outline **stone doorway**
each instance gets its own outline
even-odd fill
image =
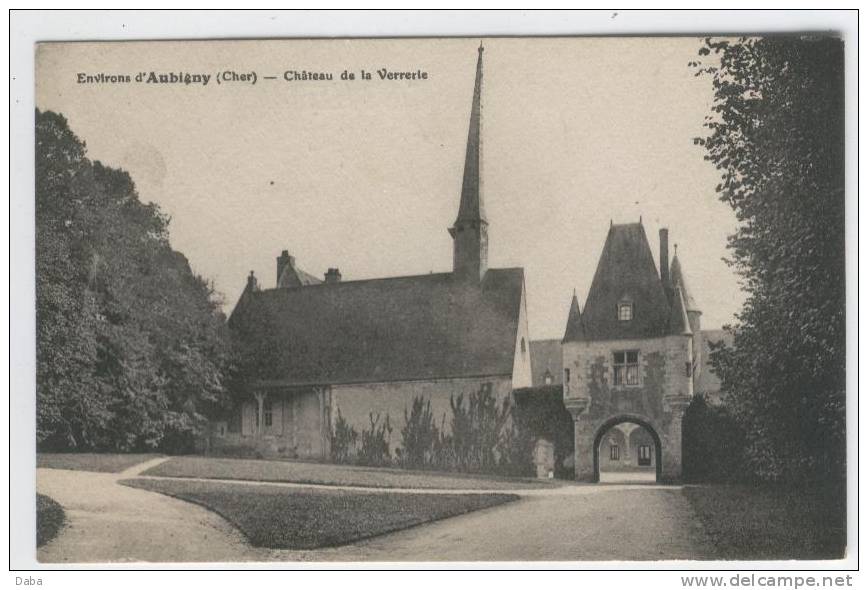
[[[637,418],[619,417],[607,421],[600,426],[594,439],[593,452],[594,481],[602,483],[653,483],[660,480],[662,460],[662,445],[659,437],[651,425]]]

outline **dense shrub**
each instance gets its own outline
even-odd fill
[[[563,392],[561,384],[530,388],[518,389],[513,392],[514,403],[513,416],[524,428],[534,440],[541,438],[548,440],[554,444],[555,464],[555,477],[574,480],[574,468],[564,466],[574,454],[574,425],[573,420],[563,403]]]
[[[400,466],[411,469],[421,469],[430,466],[436,462],[436,456],[440,447],[440,432],[437,427],[432,413],[430,400],[426,400],[420,396],[416,396],[413,401],[409,413],[405,407],[405,425],[401,431],[401,446],[397,451],[397,456]]]
[[[331,443],[330,448],[332,461],[339,463],[349,463],[354,458],[356,443],[358,439],[358,432],[346,422],[339,408],[337,410],[337,416],[331,437]]]
[[[357,461],[360,465],[375,466],[383,466],[391,463],[390,443],[392,430],[389,415],[380,423],[380,415],[369,414],[370,429],[363,429],[360,435],[361,447],[358,454]]]
[[[682,424],[683,476],[686,481],[694,483],[703,482],[730,482],[744,480],[750,472],[745,469],[745,439],[743,429],[725,406],[711,404],[705,395],[695,395],[685,413]]]

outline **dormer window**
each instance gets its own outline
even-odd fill
[[[624,321],[629,321],[633,319],[633,303],[629,301],[623,301],[619,302],[617,311],[618,313],[618,320],[623,322]]]

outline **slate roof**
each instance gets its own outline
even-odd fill
[[[479,46],[475,83],[470,118],[460,204],[458,213],[454,226],[460,226],[464,222],[471,222],[486,221],[486,216],[483,198],[480,190],[481,174],[480,152],[481,142],[481,103],[483,48]]]
[[[277,281],[278,287],[287,288],[306,286],[319,284],[324,282],[316,277],[297,267],[294,262],[284,267]]]
[[[530,347],[532,378],[532,387],[545,386],[545,376],[547,371],[552,377],[552,385],[562,384],[563,365],[562,348],[561,340],[553,339],[548,340],[538,340],[530,342]]]
[[[596,270],[582,316],[582,324],[585,339],[596,340],[657,337],[667,334],[670,307],[652,255],[642,223],[633,223],[611,226]],[[617,304],[622,301],[633,302],[633,319],[629,321],[619,321],[617,315]]]
[[[672,285],[681,287],[682,293],[687,311],[700,311],[698,306],[692,296],[690,290],[687,285],[677,254],[672,259],[670,274]]]
[[[584,339],[584,331],[581,314],[576,293],[574,292],[568,316],[567,325],[563,341],[579,341]]]
[[[450,273],[320,284],[296,288],[281,288],[245,293],[230,318],[230,329],[242,322],[268,326],[286,361],[277,370],[279,384],[296,385],[378,382],[480,376],[507,376],[512,374],[524,278],[523,268],[489,269],[480,285],[458,280]]]

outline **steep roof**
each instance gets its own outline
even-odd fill
[[[670,275],[671,277],[671,282],[673,286],[680,286],[686,307],[687,311],[701,311],[692,296],[690,290],[687,285],[677,254],[672,259]]]
[[[483,197],[480,189],[481,149],[481,103],[483,48],[479,46],[475,83],[470,118],[460,205],[458,215],[454,225],[459,226],[463,222],[471,222],[486,221]]]
[[[582,319],[577,297],[576,293],[574,292],[568,316],[567,325],[563,341],[576,341],[583,340],[585,335],[582,323]]]
[[[458,280],[450,273],[321,284],[297,288],[284,288],[253,292],[242,298],[230,319],[230,328],[236,330],[241,326],[266,326],[267,336],[281,352],[275,372],[277,382],[288,385],[350,383],[478,376],[512,375],[524,276],[523,269],[489,269],[480,285]]]
[[[561,340],[553,339],[548,340],[538,340],[530,342],[532,381],[534,387],[546,385],[545,380],[546,373],[551,375],[553,385],[561,384],[563,380],[562,377],[563,369],[562,346]]]
[[[299,287],[319,284],[323,281],[312,275],[297,267],[293,264],[287,264],[283,269],[277,281],[278,287],[285,288]]]
[[[673,289],[673,297],[669,322],[669,333],[676,334],[688,335],[692,334],[682,289],[680,286],[676,285]]]
[[[593,280],[582,316],[585,338],[594,340],[656,337],[666,335],[670,309],[648,242],[642,223],[611,225]],[[633,319],[629,321],[618,321],[617,304],[623,301],[633,303]]]

